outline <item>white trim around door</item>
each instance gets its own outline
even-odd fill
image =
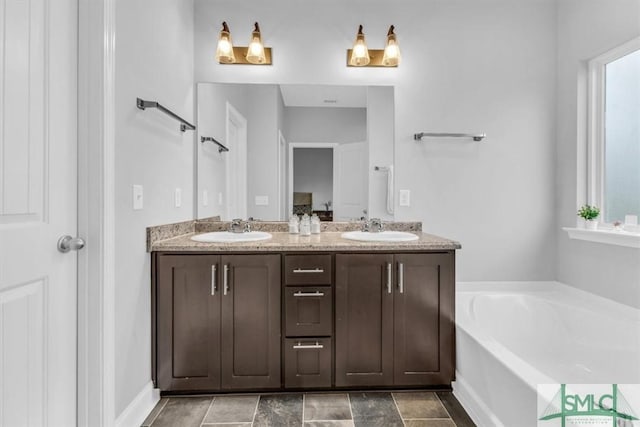
[[[114,289],[115,221],[114,198],[115,168],[115,15],[116,0],[79,0],[78,105],[78,159],[79,205],[78,220],[79,235],[84,237],[87,243],[85,249],[79,252],[78,265],[78,426],[112,427],[115,421],[115,398]]]
[[[293,213],[294,173],[293,167],[294,163],[293,149],[298,148],[328,148],[333,150],[333,164],[334,165],[333,172],[333,198],[338,192],[338,184],[337,173],[335,165],[337,165],[339,160],[337,157],[339,154],[336,148],[341,144],[337,143],[330,143],[316,142],[310,143],[292,142],[288,144],[288,165],[287,169],[288,179],[288,201],[287,206],[289,213]]]

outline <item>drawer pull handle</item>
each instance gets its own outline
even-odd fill
[[[324,273],[324,269],[320,268],[310,269],[304,269],[298,268],[293,270],[293,273]]]
[[[216,289],[217,291],[216,277],[217,266],[218,265],[214,264],[211,267],[211,295],[215,297]]]
[[[323,345],[316,341],[315,344],[303,344],[300,342],[293,346],[293,349],[323,349],[324,347]]]
[[[392,292],[392,267],[391,263],[388,263],[387,266],[387,290],[388,294],[391,294]]]
[[[317,291],[315,292],[295,292],[293,295],[293,296],[298,297],[323,297],[325,294],[323,292]]]
[[[404,293],[404,268],[403,263],[399,263],[398,266],[398,286],[400,294]]]
[[[228,275],[229,267],[226,263],[223,269],[223,295],[227,295],[229,291]]]

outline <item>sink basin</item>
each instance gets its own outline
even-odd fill
[[[413,233],[397,231],[370,232],[354,231],[342,233],[341,237],[345,239],[369,242],[404,242],[417,240],[420,238]]]
[[[191,240],[199,242],[216,243],[248,242],[266,240],[272,238],[272,236],[269,232],[255,231],[240,233],[234,233],[226,231],[219,232],[210,232],[196,235],[190,238]]]

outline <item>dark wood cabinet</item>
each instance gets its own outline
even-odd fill
[[[332,340],[333,330],[333,283],[332,262],[333,256],[329,254],[287,254],[284,258],[284,316],[283,320],[285,337],[283,341],[284,355],[284,387],[289,388],[331,388],[332,382],[333,364],[332,360],[333,352]]]
[[[280,388],[280,255],[157,255],[155,327],[156,325],[156,379],[158,388],[164,391],[194,391]]]
[[[336,336],[335,349],[336,371],[336,386],[401,386],[449,384],[453,377],[454,313],[453,255],[446,253],[424,253],[420,254],[336,254]]]
[[[336,320],[335,365],[335,386],[384,386],[393,384],[393,296],[391,286],[391,270],[394,256],[386,254],[337,254],[336,259],[336,292],[335,315]]]
[[[332,336],[333,301],[332,294],[332,286],[299,287],[286,287],[284,291],[285,293],[285,308],[284,313],[285,317],[284,324],[286,336],[295,337]]]
[[[220,368],[220,303],[221,293],[215,291],[219,257],[206,255],[171,255],[160,257],[157,263],[156,344],[157,387],[163,390],[215,390],[221,387]]]
[[[284,385],[288,388],[327,388],[331,387],[332,372],[332,340],[329,336],[320,338],[287,338],[284,340],[285,370],[285,376]]]
[[[454,367],[454,292],[453,257],[447,254],[402,254],[394,256],[396,269],[396,285],[394,296],[394,385],[428,385],[447,384],[453,379]]]
[[[280,387],[280,280],[280,255],[229,255],[221,257],[223,280],[221,344],[222,348],[221,368],[222,372],[222,389],[263,389]],[[225,273],[227,277],[227,287],[225,296]]]
[[[162,392],[207,392],[249,390],[305,389],[448,386],[454,378],[455,362],[455,332],[454,311],[455,289],[455,251],[389,253],[273,253],[263,254],[153,253],[153,368],[155,384]]]

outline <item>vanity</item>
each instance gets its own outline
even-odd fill
[[[420,223],[391,223],[391,228],[412,231],[418,239],[405,242],[366,242],[343,239],[341,233],[355,229],[358,224],[326,223],[321,234],[307,237],[285,233],[285,223],[254,223],[253,228],[271,232],[272,239],[253,242],[225,243],[195,242],[190,237],[207,231],[224,230],[228,223],[220,222],[194,221],[155,239],[147,239],[152,259],[153,382],[163,393],[403,388],[426,387],[449,388],[454,377],[455,349],[454,301],[455,291],[455,250],[461,247],[457,242],[420,232]]]

